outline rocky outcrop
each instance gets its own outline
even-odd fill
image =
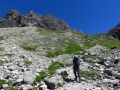
[[[114,40],[120,40],[120,23],[112,29],[107,32],[108,38]]]
[[[26,15],[22,15],[16,10],[10,10],[5,16],[4,18],[0,19],[0,28],[11,27],[22,27],[31,26],[35,26],[47,29],[54,30],[73,30],[71,29],[70,29],[66,22],[53,16],[49,14],[47,14],[44,16],[37,14],[32,11],[31,11],[27,14]]]

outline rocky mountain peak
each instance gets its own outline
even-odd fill
[[[21,15],[19,12],[19,11],[12,9],[14,10],[10,10],[6,15],[4,18],[0,19],[0,28],[11,27],[21,27],[32,26],[30,25],[35,26],[47,29],[54,30],[72,30],[65,21],[55,17],[55,16],[50,15],[52,14],[46,14],[45,16],[39,15],[41,14],[36,14],[35,12],[31,10],[28,14],[24,15]]]
[[[19,13],[20,12],[14,9],[11,10],[6,14],[4,18],[7,19],[11,20],[11,18],[17,18],[21,16],[21,14]]]
[[[35,14],[33,10],[32,10],[27,14],[31,14],[31,15]]]

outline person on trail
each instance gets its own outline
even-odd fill
[[[78,55],[75,55],[73,59],[73,71],[75,76],[75,80],[77,80],[77,75],[78,73],[79,80],[79,84],[81,82],[80,71],[80,66],[79,66],[81,61],[82,60],[80,60]],[[77,71],[77,74],[76,73]]]

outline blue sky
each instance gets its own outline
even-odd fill
[[[17,9],[20,13],[24,15],[28,13],[31,9],[32,10],[36,13],[38,13],[44,16],[46,14],[51,14],[56,17],[62,19],[68,23],[69,27],[73,28],[77,30],[82,30],[83,32],[91,35],[100,33],[104,33],[106,32],[115,26],[119,23],[120,23],[120,0],[0,0],[0,18],[4,17],[7,12],[12,9]]]

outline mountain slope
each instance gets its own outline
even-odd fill
[[[4,88],[4,84],[7,84],[10,89],[11,90],[14,88],[18,88],[18,90],[26,88],[29,89],[36,90],[35,88],[39,89],[42,88],[49,87],[49,90],[50,89],[64,90],[65,89],[69,86],[68,90],[74,86],[77,86],[73,89],[79,88],[81,90],[87,89],[91,89],[95,90],[93,88],[101,90],[101,86],[105,84],[104,88],[108,88],[108,90],[112,90],[114,88],[119,88],[120,83],[119,82],[119,74],[120,76],[119,69],[119,60],[120,58],[119,47],[115,49],[112,50],[111,47],[113,47],[114,43],[109,46],[109,42],[115,42],[110,40],[103,38],[101,34],[100,34],[93,36],[87,36],[84,34],[80,32],[76,31],[64,31],[58,30],[52,31],[54,30],[48,30],[41,28],[34,27],[30,26],[32,27],[24,27],[4,28],[0,28],[0,45],[1,43],[0,50],[0,76],[1,78],[0,83],[1,89]],[[73,76],[71,64],[72,64],[71,60],[75,54],[79,54],[81,58],[85,58],[82,63],[80,67],[81,67],[81,73],[82,83],[79,84],[75,81],[74,80],[74,76]],[[60,73],[64,72],[64,71],[68,73],[67,77],[61,75]],[[119,41],[116,41],[117,45],[119,46]],[[50,85],[51,86],[51,84],[55,87],[50,87],[48,86]],[[69,79],[73,81],[69,83]],[[111,87],[107,87],[110,83]],[[58,69],[62,68],[62,70]],[[79,86],[83,85],[83,87]],[[108,44],[105,43],[108,42]],[[112,86],[115,85],[117,86]],[[12,86],[13,88],[10,87]]]

